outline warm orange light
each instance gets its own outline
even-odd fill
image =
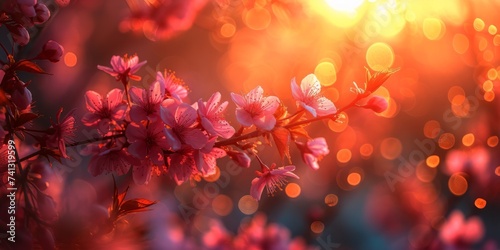
[[[366,61],[368,65],[372,70],[379,71],[387,70],[389,68],[393,65],[395,59],[395,55],[392,49],[387,43],[378,42],[371,45],[368,49],[366,53]]]
[[[301,188],[298,184],[294,183],[290,183],[286,186],[285,191],[286,195],[291,198],[295,198],[299,196],[301,192]]]
[[[256,212],[258,208],[258,203],[253,197],[249,195],[244,195],[246,196],[241,197],[238,203],[238,207],[239,209],[243,214],[250,215]]]
[[[330,86],[334,84],[337,78],[336,71],[334,64],[330,62],[320,62],[316,67],[314,73],[317,77],[320,82],[323,86]]]
[[[453,134],[449,133],[443,133],[439,138],[438,142],[439,146],[443,149],[449,149],[453,147],[455,143],[455,137]]]
[[[477,198],[474,203],[475,206],[479,209],[483,209],[486,205],[487,203],[485,199],[481,198]]]
[[[350,173],[347,178],[347,182],[352,186],[357,186],[361,181],[361,174],[356,172],[352,172],[354,173]]]
[[[216,166],[215,169],[215,173],[211,175],[204,177],[204,180],[208,182],[214,182],[218,180],[220,176],[220,170],[218,166]]]
[[[487,145],[491,147],[496,147],[498,144],[499,140],[498,136],[492,136],[488,138],[487,141]]]
[[[475,139],[474,134],[470,133],[467,134],[462,137],[462,142],[464,146],[470,146],[474,143]]]
[[[337,152],[337,160],[342,163],[346,163],[349,162],[352,156],[352,152],[348,149],[342,149]]]
[[[226,216],[232,212],[233,208],[233,203],[230,197],[229,197],[225,195],[218,195],[213,199],[212,204],[212,208],[215,213],[221,216]]]
[[[338,196],[334,194],[328,194],[325,198],[324,200],[326,205],[330,207],[336,206],[338,202]]]
[[[455,173],[449,178],[448,185],[449,189],[453,195],[460,196],[462,195],[466,192],[468,188],[468,184],[467,180],[463,177],[461,173]]]
[[[463,54],[468,50],[469,46],[469,40],[465,35],[461,34],[455,34],[452,41],[452,45],[455,51],[460,54]]]
[[[370,144],[366,143],[366,144],[361,145],[360,149],[360,153],[363,157],[367,158],[371,156],[373,152],[373,146]]]
[[[491,91],[488,91],[484,93],[483,98],[486,100],[484,101],[491,102],[495,99],[495,92]]]
[[[500,176],[500,166],[499,166],[495,168],[495,174],[498,176]]]
[[[439,134],[440,130],[441,132],[440,124],[438,121],[434,120],[430,120],[426,122],[424,126],[424,135],[429,138],[436,138]]]
[[[226,23],[222,25],[220,29],[221,36],[226,37],[224,38],[229,38],[233,36],[234,35],[236,31],[236,27],[231,23]]]
[[[312,232],[318,234],[322,233],[324,229],[324,224],[322,222],[318,221],[314,221],[311,225],[310,227]]]
[[[245,23],[250,29],[257,30],[261,30],[265,29],[270,25],[271,21],[271,15],[267,9],[260,7],[255,7],[243,13],[244,17],[243,19]]]
[[[364,0],[325,0],[325,1],[328,5],[328,6],[337,11],[352,13],[356,11],[364,2]]]
[[[438,155],[432,155],[428,157],[427,156],[426,162],[427,166],[431,168],[435,168],[439,165],[440,161],[440,159]]]
[[[66,66],[70,67],[74,67],[77,63],[77,57],[75,53],[71,52],[67,52],[64,56],[64,62]]]
[[[402,150],[402,144],[399,139],[390,137],[392,138],[387,138],[382,141],[380,145],[380,151],[383,157],[389,160],[392,160],[396,158],[401,154]]]
[[[426,18],[423,23],[423,32],[426,38],[430,40],[438,40],[442,38],[444,36],[446,29],[444,22],[439,19],[435,18]]]
[[[479,18],[476,18],[473,23],[473,26],[476,31],[481,31],[485,28],[485,24],[483,20]]]

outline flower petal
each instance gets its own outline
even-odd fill
[[[112,110],[120,104],[122,103],[124,94],[122,90],[115,88],[108,93],[106,98],[107,100],[107,107],[110,109],[108,110]]]
[[[232,93],[231,92],[231,97],[234,103],[240,108],[246,107],[247,103],[244,97],[238,94]]]
[[[96,92],[90,90],[85,93],[86,107],[90,112],[98,112],[103,109],[103,106],[102,99],[101,95]]]
[[[152,173],[152,168],[151,164],[142,164],[139,166],[134,166],[133,171],[133,179],[135,183],[139,185],[146,184],[148,183],[151,177]]]
[[[244,126],[248,127],[252,125],[253,123],[253,119],[251,115],[246,111],[243,109],[240,108],[236,109],[236,117],[239,123]]]
[[[275,126],[276,122],[274,115],[270,114],[268,115],[263,115],[258,117],[254,117],[253,120],[253,122],[257,128],[259,128],[268,131],[272,130]]]
[[[258,201],[261,199],[261,196],[266,184],[264,180],[264,178],[254,178],[252,181],[251,185],[250,194],[252,197]]]

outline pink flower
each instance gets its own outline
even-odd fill
[[[300,89],[294,77],[291,82],[292,95],[299,105],[312,114],[314,117],[319,116],[326,116],[337,112],[336,108],[332,101],[321,95],[320,94],[321,89],[321,85],[319,81],[314,74],[309,74],[301,82]]]
[[[159,116],[160,105],[164,99],[164,95],[165,91],[164,82],[160,79],[158,77],[161,77],[161,74],[157,74],[157,79],[156,81],[151,84],[148,92],[144,89],[136,87],[131,87],[130,91],[130,95],[131,99],[134,104],[131,108],[130,113],[131,120],[138,123],[144,120],[155,121]]]
[[[470,217],[469,219],[465,220],[463,214],[459,211],[453,211],[446,222],[444,222],[440,230],[439,236],[443,242],[449,245],[469,247],[483,238],[484,234],[484,227],[483,223],[479,217],[475,216]]]
[[[222,158],[222,157],[226,156],[226,151],[222,149],[213,147],[215,148],[212,148],[206,152],[207,150],[195,150],[194,155],[195,159],[198,170],[204,176],[209,176],[215,174],[216,168],[216,159]]]
[[[177,105],[170,99],[166,102],[169,107],[161,107],[161,118],[165,124],[166,124],[171,128],[166,130],[167,135],[167,139],[172,146],[173,144],[173,149],[175,150],[180,148],[181,144],[186,144],[195,149],[202,149],[208,142],[207,136],[203,133],[201,129],[197,128],[198,123],[197,118],[198,118],[197,111],[189,105],[184,103]]]
[[[27,45],[30,40],[30,36],[29,33],[26,28],[19,24],[12,25],[8,25],[6,24],[5,26],[9,31],[12,37],[14,42],[20,44],[18,45],[23,46]]]
[[[308,141],[305,146],[303,145],[298,144],[300,149],[302,152],[302,156],[305,163],[314,170],[320,169],[319,168],[318,161],[319,161],[325,156],[330,153],[329,152],[328,146],[324,137],[319,137]]]
[[[122,57],[116,55],[112,57],[110,63],[112,67],[107,67],[99,65],[97,67],[98,69],[103,71],[107,73],[116,78],[117,81],[122,81],[126,82],[130,79],[136,81],[140,81],[142,77],[134,75],[143,65],[147,63],[146,61],[139,62],[138,56],[135,55],[131,57],[125,55]]]
[[[206,0],[185,0],[181,1],[161,0],[155,0],[154,2],[150,2],[141,0],[129,0],[128,2],[131,9],[131,15],[128,19],[124,20],[121,26],[134,30],[139,31],[138,27],[140,27],[140,31],[149,39],[153,41],[164,39],[168,39],[190,28],[195,20],[199,11],[201,11],[208,1]]]
[[[227,152],[227,155],[235,162],[240,166],[245,168],[249,168],[251,163],[251,159],[250,158],[246,153],[232,150],[231,150]]]
[[[191,176],[197,173],[197,169],[196,162],[194,156],[194,150],[188,146],[184,146],[182,149],[178,150],[172,154],[168,155],[168,174],[176,183],[178,185],[182,184],[185,181],[190,180]]]
[[[161,122],[153,122],[146,126],[139,124],[138,125],[130,124],[127,128],[125,134],[130,145],[128,148],[129,153],[135,157],[140,160],[144,160],[149,159],[152,163],[160,166],[163,165],[163,150],[169,150],[171,146],[166,138],[165,132],[165,128]]]
[[[273,195],[278,189],[282,190],[282,186],[286,183],[286,177],[292,177],[298,179],[300,178],[291,171],[295,171],[295,166],[291,165],[279,168],[275,168],[276,164],[273,163],[270,168],[265,165],[262,162],[261,165],[263,172],[257,171],[258,177],[253,179],[251,185],[250,194],[255,200],[260,200],[264,187],[267,187],[267,191],[268,195]]]
[[[198,113],[201,119],[201,123],[204,129],[211,135],[215,136],[217,135],[227,139],[231,137],[235,133],[235,129],[225,120],[223,112],[226,110],[228,103],[227,101],[219,105],[221,97],[220,92],[215,92],[206,103],[200,99],[198,102]]]
[[[93,154],[88,166],[88,170],[94,177],[103,173],[114,173],[119,176],[127,173],[132,165],[138,165],[139,161],[131,156],[127,151],[126,148],[122,148],[121,146],[117,146],[97,145],[93,144],[89,145],[87,150]]]
[[[124,119],[125,114],[127,106],[123,101],[123,91],[118,89],[114,89],[109,92],[104,100],[102,99],[101,95],[93,91],[87,91],[85,95],[86,102],[86,106],[89,113],[85,114],[82,120],[83,124],[87,126],[93,126],[98,125],[98,129],[104,134],[109,131],[109,127],[111,122],[118,122]]]
[[[61,119],[61,115],[63,111],[63,108],[60,108],[57,114],[56,119],[56,123],[53,123],[49,129],[50,135],[46,142],[47,146],[51,147],[58,148],[63,158],[70,158],[67,154],[66,148],[66,144],[72,141],[75,135],[76,128],[75,125],[75,119],[72,115],[73,111],[70,111],[65,117]]]
[[[274,114],[279,106],[280,101],[277,96],[273,96],[263,97],[263,91],[262,87],[258,86],[252,90],[244,96],[238,95],[240,94],[231,93],[232,100],[234,101],[237,106],[236,113],[236,117],[239,123],[240,123],[244,126],[251,126],[253,123],[257,128],[265,130],[270,130],[274,128],[276,121]]]
[[[374,112],[379,113],[384,112],[388,107],[388,103],[386,99],[380,96],[372,96],[363,107],[369,109],[373,110]]]
[[[157,74],[157,81],[161,81],[165,87],[165,94],[170,97],[171,97],[179,102],[183,102],[181,101],[186,98],[188,94],[188,90],[187,89],[184,85],[184,83],[181,79],[177,78],[173,72],[169,72],[165,71],[163,75],[159,72]]]

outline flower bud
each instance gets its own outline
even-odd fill
[[[36,24],[41,24],[45,22],[49,19],[51,14],[49,10],[46,5],[42,4],[37,4],[34,8],[36,12],[36,16],[34,17],[33,18],[33,22]]]
[[[16,90],[12,93],[11,98],[12,102],[16,105],[19,110],[23,110],[27,108],[31,104],[32,100],[32,95],[30,91],[26,88],[24,88],[20,90]]]
[[[368,109],[372,109],[374,112],[379,113],[383,112],[388,108],[388,104],[387,100],[382,97],[378,96],[372,96],[363,107]]]
[[[15,43],[17,43],[22,46],[24,46],[29,43],[30,37],[30,36],[27,30],[22,25],[18,24],[12,26],[10,25],[6,25],[7,28],[11,34],[12,37]]]
[[[227,154],[230,158],[240,166],[246,168],[250,167],[251,160],[249,156],[245,153],[237,151],[228,151]]]
[[[43,50],[37,55],[36,59],[44,59],[48,60],[52,62],[59,62],[64,52],[64,48],[59,44],[53,40],[49,40],[43,47]]]

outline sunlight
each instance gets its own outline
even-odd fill
[[[329,6],[335,10],[338,11],[350,13],[353,13],[366,1],[362,0],[325,0],[328,5]]]

